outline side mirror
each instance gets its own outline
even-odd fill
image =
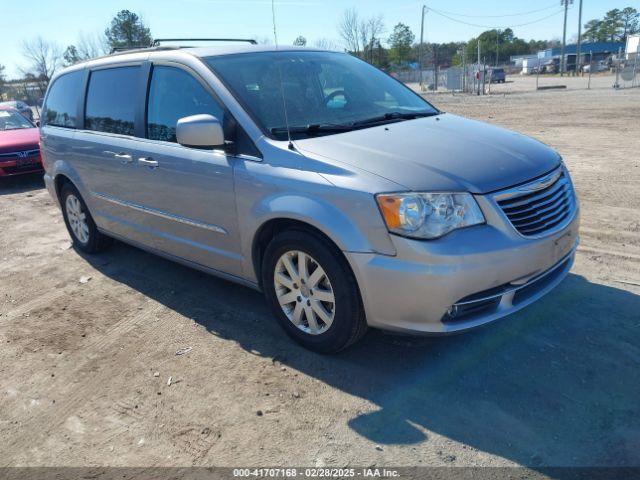
[[[182,145],[192,147],[211,148],[224,146],[224,134],[222,126],[219,120],[214,116],[207,114],[199,114],[181,118],[178,120],[176,128],[176,135],[178,143]]]

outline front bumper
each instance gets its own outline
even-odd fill
[[[537,300],[558,285],[570,270],[578,243],[579,210],[577,207],[573,219],[561,230],[542,238],[526,238],[519,235],[511,225],[497,217],[488,218],[488,224],[458,230],[438,240],[424,241],[392,236],[398,253],[393,257],[376,254],[345,252],[359,285],[368,323],[372,327],[410,333],[443,334],[469,329],[492,321],[517,311]]]
[[[0,177],[11,176],[32,173],[44,171],[40,155],[37,155],[37,157],[30,159],[30,163],[26,164],[20,165],[17,159],[5,160],[0,160]]]

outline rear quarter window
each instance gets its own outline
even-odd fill
[[[85,129],[89,130],[134,136],[135,113],[137,100],[139,65],[131,67],[118,67],[93,71],[90,77],[85,110]]]
[[[83,80],[83,71],[79,70],[61,76],[56,79],[50,87],[43,110],[43,124],[46,125],[71,128],[76,128],[78,103],[80,98]]]

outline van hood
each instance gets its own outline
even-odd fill
[[[294,143],[304,153],[312,154],[361,169],[385,178],[410,190],[467,191],[474,193],[486,193],[522,183],[548,172],[559,165],[561,160],[557,152],[540,142],[518,133],[484,123],[449,114],[404,121],[333,135],[298,140]]]

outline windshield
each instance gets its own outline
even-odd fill
[[[286,139],[284,107],[286,103],[286,118],[294,136],[307,136],[336,133],[355,128],[362,128],[386,122],[438,114],[437,110],[408,88],[374,67],[348,54],[306,51],[298,52],[262,52],[227,55],[205,58],[208,64],[234,94],[267,134],[278,139]]]
[[[6,110],[0,110],[0,131],[20,129],[31,128],[35,128],[25,117],[18,113]]]

